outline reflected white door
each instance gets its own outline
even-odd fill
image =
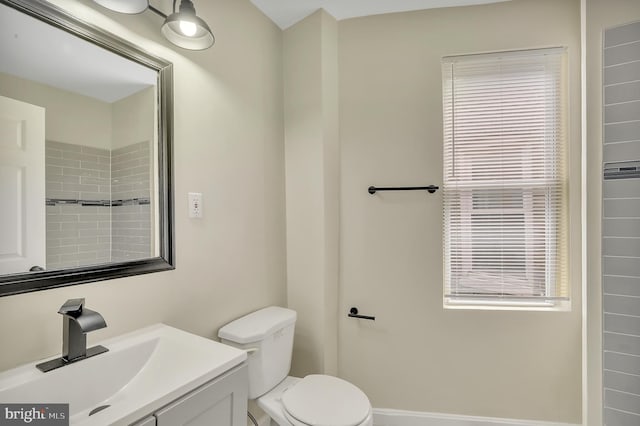
[[[46,251],[45,166],[45,108],[0,96],[0,274],[6,274],[26,272],[35,266],[45,267]]]

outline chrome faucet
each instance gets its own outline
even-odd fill
[[[87,349],[86,344],[86,333],[106,327],[106,323],[103,317],[97,312],[84,308],[84,298],[67,300],[62,306],[58,312],[63,315],[63,334],[62,357],[36,365],[41,371],[46,372],[108,351],[108,349],[100,345]]]

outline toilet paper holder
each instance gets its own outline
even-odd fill
[[[376,321],[375,320],[375,316],[360,315],[358,309],[355,307],[351,307],[349,312],[348,317],[355,318],[370,320]]]

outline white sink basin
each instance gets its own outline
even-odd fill
[[[44,373],[35,367],[40,361],[0,373],[0,402],[5,403],[70,403],[70,424],[75,425],[127,425],[149,414],[193,389],[207,382],[242,363],[247,357],[244,351],[161,324],[157,324],[99,343],[108,348],[108,352]],[[90,416],[89,412],[106,405],[110,406]]]

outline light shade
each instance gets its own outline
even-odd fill
[[[179,12],[169,15],[166,19],[161,29],[162,34],[171,42],[180,47],[191,50],[202,50],[210,47],[214,44],[215,39],[211,30],[204,20],[196,16],[195,9],[190,0],[183,0],[180,4],[180,8]]]
[[[144,11],[148,8],[149,4],[148,0],[93,0],[97,3],[104,7],[117,12],[121,13],[132,14],[136,14],[140,13]]]

